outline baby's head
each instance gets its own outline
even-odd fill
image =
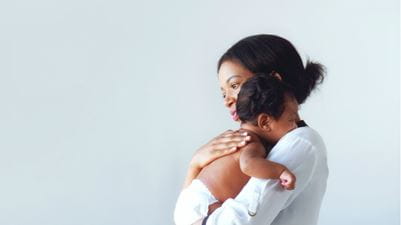
[[[298,104],[289,87],[284,84],[279,78],[273,75],[257,74],[245,82],[242,86],[237,99],[236,107],[237,113],[241,121],[241,127],[251,129],[259,135],[271,142],[276,142],[287,133],[297,127],[296,123],[298,116]]]

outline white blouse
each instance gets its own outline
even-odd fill
[[[284,165],[296,175],[296,185],[294,190],[290,191],[286,190],[282,187],[277,179],[265,179],[251,178],[235,199],[229,199],[224,202],[222,206],[214,211],[207,220],[207,225],[242,225],[246,224],[253,225],[313,225],[317,224],[321,205],[326,189],[328,175],[327,154],[325,145],[322,139],[318,133],[309,127],[300,127],[288,133],[276,144],[267,157],[270,160]]]

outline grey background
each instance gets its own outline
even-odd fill
[[[89,1],[16,0],[18,1],[0,1],[0,225],[112,225],[138,224],[145,225],[172,224],[172,211],[183,181],[187,165],[193,152],[211,138],[227,129],[237,127],[223,106],[216,75],[216,63],[219,56],[231,45],[245,36],[261,33],[274,33],[289,39],[297,48],[304,59],[309,57],[326,65],[328,69],[327,79],[301,109],[301,116],[324,137],[328,148],[330,173],[327,192],[322,206],[319,225],[389,224],[399,224],[399,137],[400,33],[399,0],[375,1],[316,0],[296,1]]]

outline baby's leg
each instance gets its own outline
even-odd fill
[[[217,200],[200,180],[194,179],[190,185],[181,192],[178,198],[175,209],[174,214],[174,218],[176,225],[190,225],[194,223],[200,219],[206,217],[209,209],[209,205],[217,202]]]

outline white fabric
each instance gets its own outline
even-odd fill
[[[317,132],[308,127],[302,127],[294,130],[282,137],[267,157],[269,160],[283,164],[296,175],[296,188],[292,191],[288,191],[282,188],[278,180],[250,178],[250,180],[235,199],[229,199],[225,201],[223,205],[212,213],[207,221],[207,225],[313,225],[317,224],[320,208],[326,187],[329,170],[327,164],[327,155],[325,146],[322,139]]]
[[[207,216],[208,210],[209,205],[213,203],[218,201],[201,181],[197,179],[194,179],[189,186],[184,189],[180,194],[177,201],[174,213],[174,220],[176,225],[188,225],[192,224],[201,219]]]

